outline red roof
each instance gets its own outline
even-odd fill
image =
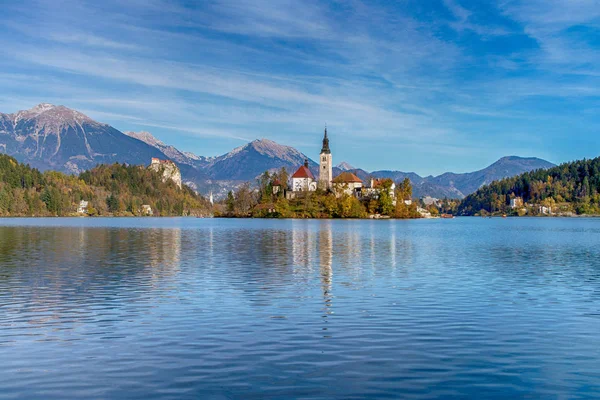
[[[303,165],[292,175],[292,178],[310,178],[314,180],[315,179],[312,173],[309,168]]]
[[[281,181],[280,183],[279,179],[275,179],[272,185],[275,186],[281,186]]]
[[[359,178],[354,174],[346,171],[347,172],[343,172],[335,178],[333,180],[334,183],[362,183],[362,180]]]
[[[382,186],[384,182],[389,182],[390,180],[393,185],[393,180],[389,178],[374,178],[376,179],[372,179],[372,188],[378,188]]]

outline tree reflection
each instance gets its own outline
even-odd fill
[[[0,248],[0,278],[0,302],[10,302],[17,298],[20,304],[26,304],[26,308],[13,316],[28,315],[28,324],[43,326],[53,322],[62,324],[61,330],[94,313],[90,306],[116,303],[120,307],[124,307],[153,290],[160,289],[162,283],[176,276],[180,271],[182,246],[180,229],[137,229],[62,227],[1,227],[0,237],[4,239]]]

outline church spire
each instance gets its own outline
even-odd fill
[[[331,152],[329,146],[329,140],[327,134],[327,126],[325,126],[323,142],[322,151],[321,149],[321,154],[330,154]]]

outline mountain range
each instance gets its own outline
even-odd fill
[[[291,175],[307,159],[313,173],[318,174],[318,164],[296,149],[267,139],[258,139],[218,157],[205,157],[182,151],[157,139],[149,132],[122,132],[106,124],[97,122],[79,112],[66,107],[42,103],[30,109],[10,114],[0,114],[0,151],[41,170],[53,169],[69,173],[79,173],[96,165],[116,162],[132,164],[149,164],[151,157],[172,160],[180,167],[184,182],[202,193],[215,192],[217,198],[244,182],[254,180],[265,171],[274,171],[285,167]],[[346,162],[339,163],[333,170],[334,176],[344,171],[353,172],[365,182],[371,177],[388,178],[398,181],[408,177],[413,185],[413,195],[417,197],[430,196],[440,198],[463,198],[483,185],[499,179],[538,169],[554,167],[553,163],[540,159],[511,156],[502,158],[488,167],[471,173],[447,173],[437,176],[422,177],[415,173],[390,170],[371,171],[355,168]]]
[[[55,106],[48,104],[41,104],[31,109],[11,114],[0,114],[0,150],[40,170],[53,169],[71,173],[79,173],[101,163],[125,162],[133,164],[147,164],[151,157],[163,157],[162,152],[158,149],[126,135],[112,127],[95,121],[81,113],[62,106]]]

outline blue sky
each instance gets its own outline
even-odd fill
[[[324,124],[328,124],[335,164],[342,161],[367,169],[395,169],[427,175],[448,171],[463,172],[482,168],[504,155],[536,156],[556,163],[598,155],[600,144],[600,0],[531,0],[515,1],[445,0],[351,1],[221,0],[186,2],[158,0],[104,1],[0,1],[0,112],[13,112],[43,102],[68,105],[121,130],[147,130],[168,144],[202,155],[218,155],[261,136],[294,146],[316,159]]]

